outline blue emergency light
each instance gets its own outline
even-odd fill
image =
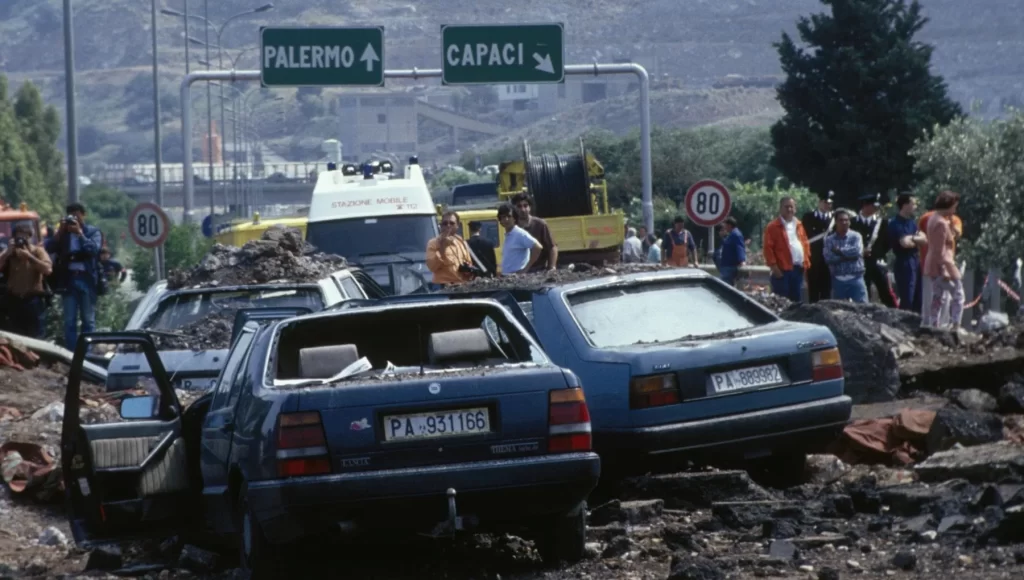
[[[370,163],[364,163],[362,166],[362,171],[364,179],[373,179],[374,169]]]

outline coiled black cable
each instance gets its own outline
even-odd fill
[[[562,155],[544,154],[537,156],[531,156],[527,159],[526,176],[526,185],[534,200],[536,216],[546,218],[586,215],[594,213],[585,168],[585,161],[583,155]]]

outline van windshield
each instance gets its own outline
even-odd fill
[[[423,261],[427,244],[438,233],[437,220],[434,215],[402,215],[367,218],[360,218],[307,223],[307,241],[316,247],[319,251],[342,256],[352,263],[364,263],[368,257],[382,256],[386,254],[414,255],[416,261]]]

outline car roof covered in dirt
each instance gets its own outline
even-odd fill
[[[692,279],[702,279],[713,278],[709,273],[697,268],[682,268],[652,264],[630,264],[605,267],[595,267],[584,265],[574,265],[573,269],[560,269],[553,272],[541,272],[502,277],[477,279],[467,283],[448,287],[441,293],[446,294],[480,293],[506,291],[519,298],[527,293],[544,292],[555,288],[562,292],[571,292],[590,287],[597,287],[620,282],[650,279],[654,280],[675,278]]]

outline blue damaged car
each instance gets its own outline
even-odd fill
[[[441,536],[463,531],[510,531],[532,539],[546,561],[576,561],[584,555],[586,500],[600,475],[600,458],[592,451],[589,409],[577,375],[554,365],[528,331],[495,300],[473,299],[455,302],[393,304],[246,322],[234,342],[214,389],[183,409],[149,334],[139,332],[85,334],[80,340],[70,372],[62,437],[62,460],[70,526],[77,543],[83,547],[105,542],[191,531],[229,543],[237,549],[243,566],[257,577],[271,577],[287,560],[277,556],[282,546],[329,532],[358,533],[363,530],[409,531]],[[90,345],[103,341],[141,349],[153,373],[150,394],[125,398],[120,405],[121,422],[84,425],[79,418],[82,362]]]
[[[748,296],[699,269],[680,268],[619,274],[575,274],[569,283],[534,275],[487,283],[487,292],[473,287],[420,297],[386,297],[385,302],[497,297],[534,336],[554,362],[579,376],[585,389],[592,418],[594,444],[608,471],[611,467],[641,468],[674,465],[676,459],[693,459],[763,466],[777,477],[802,474],[807,452],[824,449],[841,431],[851,417],[852,399],[844,394],[843,368],[835,336],[824,326],[785,321]],[[357,300],[330,307],[343,310],[383,301]]]

